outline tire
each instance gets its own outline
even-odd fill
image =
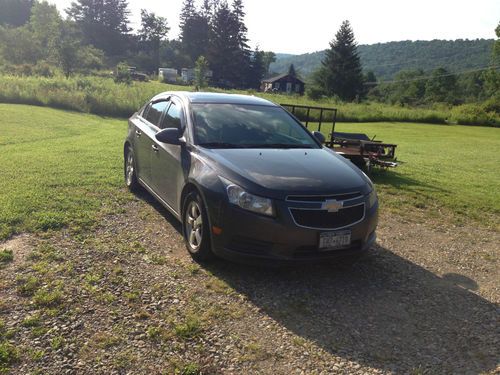
[[[135,192],[139,190],[139,184],[137,178],[135,166],[135,159],[134,154],[132,148],[128,146],[125,154],[124,167],[124,176],[126,185],[130,191]]]
[[[192,258],[196,261],[200,262],[209,260],[214,258],[214,255],[211,249],[211,242],[208,217],[205,206],[198,192],[190,192],[186,198],[183,206],[182,225],[183,234],[185,241],[186,247]]]

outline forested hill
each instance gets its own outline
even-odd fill
[[[373,71],[379,80],[391,79],[399,70],[414,69],[421,69],[429,71],[439,67],[443,67],[453,72],[486,67],[490,63],[494,39],[459,40],[452,41],[443,40],[421,41],[401,41],[358,46],[358,51],[360,55],[364,71]],[[270,70],[277,73],[282,73],[288,70],[289,65],[293,63],[302,76],[306,77],[318,68],[324,55],[324,50],[312,53],[298,55],[276,54],[276,62],[271,65]]]

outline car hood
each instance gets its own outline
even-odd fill
[[[338,194],[357,191],[364,193],[368,193],[370,189],[367,178],[349,161],[338,155],[334,151],[325,148],[321,149],[202,149],[201,153],[213,161],[212,167],[220,171],[222,176],[227,178],[256,194],[261,194],[272,197],[283,197],[289,194]]]

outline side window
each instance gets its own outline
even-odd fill
[[[175,103],[176,102],[171,102],[171,104],[163,120],[160,128],[162,129],[169,128],[174,128],[181,129],[181,107],[180,105]]]
[[[159,126],[160,121],[163,111],[165,110],[169,103],[168,101],[158,101],[160,102],[153,103],[145,114],[145,119],[151,123],[157,126]]]
[[[148,103],[148,104],[144,106],[142,112],[141,111],[141,116],[145,119],[148,112],[151,106],[151,103]]]

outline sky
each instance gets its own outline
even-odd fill
[[[289,0],[244,0],[245,9],[247,14],[245,20],[251,47],[259,46],[261,50],[282,53],[301,54],[326,49],[344,19],[350,20],[358,44],[370,44],[404,40],[460,39],[495,38],[495,29],[500,20],[500,0],[368,0],[349,0],[345,1],[325,0],[309,0],[305,1]],[[183,0],[129,0],[132,26],[137,29],[140,23],[140,9],[146,9],[166,18],[171,28],[168,39],[176,38],[179,32],[178,19]],[[47,0],[57,6],[62,13],[72,2],[67,0]]]

